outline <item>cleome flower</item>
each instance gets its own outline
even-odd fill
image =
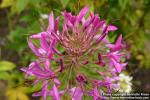
[[[41,87],[41,91],[33,94],[33,96],[42,96],[44,100],[46,100],[48,96],[52,98],[52,100],[58,100],[62,99],[66,100],[70,99],[75,100],[80,100],[85,99],[89,97],[93,98],[93,100],[104,100],[102,93],[112,93],[118,85],[118,74],[123,70],[124,70],[127,63],[123,62],[122,58],[125,58],[124,47],[125,47],[122,41],[122,35],[120,35],[115,44],[111,43],[110,42],[107,35],[109,32],[114,31],[118,29],[117,27],[111,24],[107,24],[105,20],[100,19],[98,15],[91,12],[88,15],[89,6],[85,6],[79,13],[78,15],[73,15],[69,12],[64,11],[60,17],[54,18],[53,12],[50,13],[49,18],[49,25],[47,29],[43,32],[36,34],[30,36],[28,40],[28,44],[33,52],[38,58],[30,64],[29,67],[24,67],[20,69],[25,72],[28,77],[34,76],[35,80],[34,85],[39,84],[37,83],[42,83]],[[59,21],[63,22],[60,26]]]

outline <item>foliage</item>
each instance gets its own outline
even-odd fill
[[[0,71],[8,71],[14,69],[16,66],[14,63],[7,61],[0,61]]]
[[[16,66],[13,62],[7,61],[0,61],[0,80],[8,81],[7,82],[8,86],[7,85],[6,95],[8,98],[8,100],[19,100],[17,99],[25,100],[29,100],[27,95],[25,93],[27,92],[23,91],[23,87],[24,89],[27,87],[21,86],[16,88],[16,86],[15,88],[16,84],[18,84],[23,81],[21,73],[19,73],[16,71],[14,71],[14,70]]]

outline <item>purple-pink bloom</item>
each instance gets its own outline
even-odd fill
[[[42,91],[38,92],[33,94],[32,96],[36,97],[39,96],[43,96],[44,100],[47,100],[47,96],[51,96],[52,98],[52,100],[60,100],[60,96],[62,96],[64,92],[65,91],[58,91],[58,90],[55,84],[53,85],[52,90],[49,90],[48,87],[48,81],[45,81],[43,84]]]
[[[117,72],[119,73],[123,70],[121,69],[125,69],[123,68],[128,64],[126,63],[119,63],[117,62],[113,59],[111,59],[112,63],[114,66]]]
[[[108,36],[109,32],[115,31],[119,28],[111,24],[105,22],[107,21],[101,19],[97,13],[96,16],[93,12],[89,12],[89,16],[86,16],[89,11],[89,6],[85,6],[79,13],[78,15],[74,15],[70,12],[64,11],[55,20],[53,12],[50,13],[49,18],[49,24],[46,30],[37,34],[31,35],[28,40],[28,45],[35,55],[38,58],[26,67],[21,68],[22,71],[25,72],[27,77],[35,76],[35,80],[33,86],[42,81],[41,91],[33,94],[33,96],[42,96],[46,100],[49,95],[53,100],[61,100],[61,98],[68,98],[74,100],[81,100],[86,96],[91,96],[95,100],[103,100],[102,92],[106,92],[111,93],[116,86],[117,88],[118,77],[118,73],[125,69],[126,63],[121,60],[125,57],[122,35],[121,34],[114,44],[110,42]],[[62,23],[59,23],[60,18],[62,18]],[[104,91],[101,89],[103,88],[107,89]],[[37,44],[34,40],[38,41]]]
[[[45,79],[49,78],[50,79],[55,78],[55,76],[52,70],[50,69],[42,68],[39,64],[38,62],[34,62],[30,64],[29,67],[30,68],[25,68],[25,67],[20,69],[25,72],[26,72],[27,75],[33,76],[33,75],[39,78],[44,78]]]
[[[49,92],[48,87],[48,81],[46,81],[48,80],[44,81],[42,90],[39,92],[33,94],[32,96],[36,97],[37,96],[43,96],[43,99],[46,100],[47,100],[47,96],[49,95],[48,92]]]
[[[122,35],[120,35],[115,44],[107,44],[105,45],[113,51],[117,51],[123,48],[124,47],[122,43]]]

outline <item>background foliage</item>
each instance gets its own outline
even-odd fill
[[[107,19],[107,21],[119,27],[118,31],[114,33],[109,34],[113,42],[120,33],[123,34],[125,42],[126,42],[128,47],[129,55],[130,56],[128,60],[129,64],[127,68],[129,75],[132,75],[134,79],[133,84],[134,84],[133,91],[150,91],[150,81],[148,81],[148,75],[150,71],[150,40],[149,42],[150,36],[150,10],[149,8],[150,4],[150,0],[1,0],[0,7],[0,99],[6,97],[10,100],[18,100],[17,97],[21,100],[29,100],[30,96],[33,91],[37,89],[37,87],[32,88],[29,86],[23,85],[25,80],[23,78],[21,71],[19,70],[21,66],[25,66],[29,64],[34,58],[34,57],[27,45],[27,37],[32,34],[37,33],[43,30],[47,27],[47,19],[41,16],[49,14],[52,10],[56,17],[62,13],[60,12],[65,10],[70,11],[75,14],[85,5],[90,5],[90,10],[100,15],[102,19]],[[1,91],[2,87],[6,92]],[[142,78],[144,74],[145,78]]]

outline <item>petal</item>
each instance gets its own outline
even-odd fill
[[[115,47],[115,45],[113,44],[106,44],[106,48],[107,47],[111,49]]]
[[[106,26],[103,30],[103,31],[101,35],[97,40],[96,43],[98,44],[99,43],[106,37],[107,33],[107,27],[109,26]]]
[[[120,73],[122,69],[120,64],[113,59],[111,59],[112,62],[117,72]]]
[[[30,38],[39,39],[40,39],[42,34],[47,36],[49,34],[46,32],[39,32],[41,33],[34,34],[30,36]]]
[[[96,26],[100,21],[100,19],[98,15],[96,15],[93,22],[93,24],[96,28]]]
[[[51,59],[53,55],[53,49],[51,48],[54,48],[55,42],[55,40],[52,40],[50,44],[50,46],[48,52],[48,58]]]
[[[96,25],[95,29],[97,30],[101,27],[102,27],[105,22],[106,21],[101,21]]]
[[[75,87],[71,89],[72,100],[82,100],[82,97],[83,93],[81,89],[82,88],[76,87]]]
[[[42,92],[40,92],[42,91],[38,92],[32,94],[33,97],[42,96]]]
[[[56,99],[56,100],[60,100],[59,93],[57,88],[55,84],[54,83],[53,89],[54,95]]]
[[[62,56],[64,55],[60,53],[62,52],[60,52],[55,48],[53,48],[53,50],[57,55]]]
[[[52,32],[54,29],[54,16],[52,11],[49,16],[49,25],[47,29],[48,32]]]
[[[97,87],[95,87],[93,91],[93,99],[96,100],[97,100],[97,98],[99,95]]]
[[[79,13],[78,18],[79,23],[88,11],[89,10],[89,6],[88,5],[86,6],[82,9],[81,10]]]
[[[48,50],[48,46],[49,47],[45,37],[43,36],[45,35],[41,35],[41,42],[40,40],[41,44],[41,46],[46,52]]]
[[[120,35],[116,42],[116,45],[121,45],[122,41],[122,35]]]
[[[28,75],[32,75],[34,74],[30,71],[29,70],[28,68],[24,67],[20,69],[20,70],[24,72]]]
[[[108,53],[107,57],[108,55],[108,58],[112,58],[113,59],[117,62],[120,62],[121,54],[120,55],[118,51],[114,52],[112,52]]]
[[[46,81],[48,80],[44,81],[43,88],[42,90],[44,94],[43,95],[43,99],[46,100],[47,100],[48,90],[48,81]]]
[[[88,28],[89,28],[93,21],[94,21],[95,17],[89,17],[83,25],[83,31],[84,31]]]
[[[57,17],[55,21],[54,30],[56,34],[57,31],[59,22],[60,18],[61,17]]]
[[[35,55],[40,56],[40,54],[38,50],[38,49],[35,44],[32,43],[31,39],[28,40],[28,45],[30,48],[35,54]]]
[[[50,68],[50,62],[51,61],[47,60],[45,62],[45,68],[48,72]]]
[[[122,70],[127,64],[128,63],[121,63],[121,64],[117,62],[113,59],[111,59],[112,62],[117,72],[120,73]]]
[[[106,44],[106,47],[110,48],[112,51],[117,51],[123,48],[122,39],[122,35],[120,35],[115,44]]]
[[[55,77],[54,82],[58,85],[60,85],[62,83],[56,78]]]
[[[118,29],[117,27],[113,25],[109,25],[107,30],[110,31],[114,31]]]
[[[72,27],[74,23],[71,22],[72,14],[71,13],[63,12],[62,13],[63,17],[64,15],[65,20],[65,24],[70,27]]]

